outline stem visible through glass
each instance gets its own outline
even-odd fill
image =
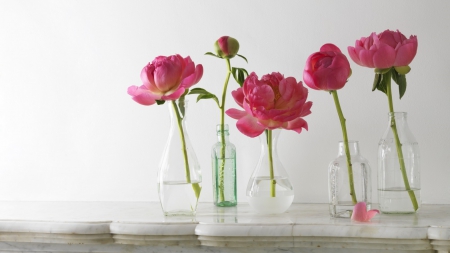
[[[351,158],[349,150],[347,133],[346,126],[346,119],[345,119],[341,109],[339,100],[338,95],[336,90],[332,90],[334,91],[330,91],[333,96],[335,104],[339,118],[342,130],[344,143],[344,146],[346,157],[348,171],[350,194],[352,198],[352,202],[354,205],[357,204],[357,200],[355,192],[354,182],[353,175],[353,171],[352,167]]]
[[[172,100],[172,104],[176,117],[182,144],[182,150],[184,158],[186,176],[186,180],[189,184],[191,183],[190,172],[189,163],[187,153],[185,137],[182,124],[182,118],[179,111],[177,106],[175,100]],[[192,186],[193,189],[197,199],[198,199],[201,191],[201,186],[197,183],[193,183]]]
[[[272,130],[265,130],[267,143],[268,150],[269,166],[270,180],[271,180],[270,184],[271,188],[271,197],[276,197],[276,190],[275,192],[276,184],[276,180],[274,179],[273,160],[273,151],[272,134]]]
[[[394,111],[392,98],[391,83],[391,72],[396,70],[392,70],[384,74],[383,78],[386,78],[386,93],[388,97],[389,108],[391,119],[390,118],[391,126],[394,135],[397,152],[398,157],[403,180],[405,185],[405,190],[407,190],[413,205],[414,210],[417,211],[418,205],[416,197],[414,191],[412,191],[409,182],[406,172],[402,148],[401,149],[402,145],[399,139],[396,123],[394,115]]]
[[[230,59],[225,59],[227,64],[227,73],[226,77],[222,94],[222,102],[220,107],[221,113],[221,122],[220,126],[221,142],[222,145],[221,150],[221,164],[219,170],[219,202],[223,202],[225,200],[224,193],[224,173],[226,158],[225,160],[226,150],[225,136],[224,129],[224,119],[225,111],[224,113],[225,107],[226,93],[229,80],[231,73]]]

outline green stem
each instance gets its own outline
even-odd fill
[[[344,145],[346,157],[348,172],[349,181],[350,193],[352,199],[352,203],[355,205],[357,202],[355,191],[352,166],[350,153],[349,149],[347,132],[346,127],[346,120],[343,115],[340,104],[337,92],[338,91],[334,90],[330,92],[333,96],[335,104],[339,118],[342,130],[343,136]]]
[[[406,168],[403,155],[402,146],[401,142],[400,142],[396,125],[396,121],[395,121],[393,104],[391,86],[391,72],[389,71],[388,73],[384,74],[383,78],[386,78],[386,84],[389,107],[391,122],[391,128],[393,132],[395,140],[396,147],[399,160],[400,168],[405,186],[405,188],[408,192],[414,209],[416,212],[418,209],[418,205],[416,197],[414,192],[411,188],[409,182],[406,171]]]
[[[269,169],[271,184],[271,197],[276,197],[275,186],[276,188],[276,180],[274,179],[273,160],[273,154],[272,156],[273,151],[272,135],[272,130],[266,130],[266,137],[268,146],[269,162]]]
[[[225,200],[224,193],[224,173],[226,158],[225,160],[226,151],[226,146],[224,129],[225,113],[225,107],[227,88],[231,72],[230,60],[229,59],[225,59],[227,64],[227,73],[223,89],[222,96],[222,102],[220,107],[221,113],[221,123],[220,127],[221,135],[221,142],[222,146],[221,151],[221,162],[222,160],[219,170],[219,202],[223,202]]]
[[[182,149],[184,157],[185,167],[186,175],[186,179],[187,183],[191,183],[190,172],[188,159],[186,145],[185,138],[182,125],[182,119],[176,104],[175,100],[172,100],[172,103],[174,111],[176,115],[178,125],[179,129],[180,136],[182,143]]]

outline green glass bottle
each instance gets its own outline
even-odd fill
[[[236,167],[236,150],[235,145],[229,142],[229,129],[227,124],[224,124],[224,128],[223,130],[224,134],[222,137],[221,125],[217,124],[217,132],[218,141],[212,148],[212,161],[213,193],[214,205],[221,207],[229,207],[237,205],[237,190]]]

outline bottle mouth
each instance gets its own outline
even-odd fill
[[[408,114],[405,112],[390,112],[389,111],[388,116],[392,117],[393,116],[405,116]]]
[[[353,140],[348,140],[349,145],[351,143],[359,143],[359,141]],[[340,144],[344,144],[344,141],[340,140],[342,141],[337,142]]]
[[[217,124],[216,129],[216,130],[218,133],[222,131],[221,126],[221,124]],[[223,130],[225,131],[229,131],[229,129],[228,124],[224,124],[224,126]]]

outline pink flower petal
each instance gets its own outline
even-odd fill
[[[366,203],[364,202],[358,202],[354,207],[353,212],[351,218],[353,220],[362,222],[366,221],[367,212],[366,207]]]
[[[320,90],[316,84],[313,76],[311,72],[310,74],[310,71],[306,71],[306,69],[303,73],[303,80],[306,85],[311,88],[315,90]]]
[[[348,48],[348,52],[350,56],[351,59],[357,64],[363,66],[359,58],[359,54],[357,53],[355,48],[350,46]]]
[[[379,214],[379,210],[375,209],[374,209],[367,211],[366,220],[369,221],[377,214]]]
[[[225,113],[230,117],[234,119],[240,120],[239,119],[243,117],[244,117],[249,114],[245,111],[242,111],[237,109],[231,108],[232,109],[228,109]]]
[[[179,87],[179,88],[169,95],[166,95],[162,96],[162,99],[165,100],[175,100],[181,97],[185,91],[185,89],[181,87]]]
[[[253,116],[247,114],[246,116],[239,119],[236,125],[239,131],[245,135],[246,135],[253,138],[258,136],[262,133],[263,133],[265,129],[266,128],[257,123],[257,122],[256,118],[252,117]]]
[[[320,53],[321,52],[331,51],[341,53],[341,50],[335,45],[330,43],[326,43],[328,44],[324,44],[320,49]]]
[[[353,212],[351,218],[352,220],[360,222],[367,222],[371,220],[379,211],[375,209],[368,211],[367,212],[367,207],[365,202],[358,202],[354,207]]]
[[[180,87],[189,88],[195,84],[198,83],[201,78],[203,74],[203,68],[201,64],[198,64],[195,69],[195,73],[193,69],[192,72],[192,74],[183,79],[180,85]]]
[[[393,67],[395,62],[396,54],[395,50],[391,47],[383,44],[381,44],[377,51],[373,54],[373,59],[374,67],[382,69],[387,68]]]
[[[242,88],[238,88],[238,89],[231,92],[232,95],[235,101],[239,106],[243,107],[243,105],[245,97],[243,91],[243,89]]]
[[[359,58],[361,62],[361,65],[364,66],[371,68],[374,68],[375,66],[373,62],[373,55],[374,55],[376,51],[374,50],[361,50],[359,53]]]
[[[310,114],[311,114],[311,110],[310,110],[312,106],[313,102],[311,101],[306,102],[303,106],[302,109],[302,110],[300,114],[300,117],[304,117]]]
[[[403,45],[398,48],[396,58],[394,64],[394,66],[406,66],[410,64],[414,58],[417,52],[417,42],[415,43],[408,43]]]
[[[297,118],[293,120],[288,122],[287,123],[283,128],[289,130],[293,130],[298,133],[301,133],[302,129],[303,128],[307,130],[308,130],[308,125],[306,121],[304,119],[300,118]]]

